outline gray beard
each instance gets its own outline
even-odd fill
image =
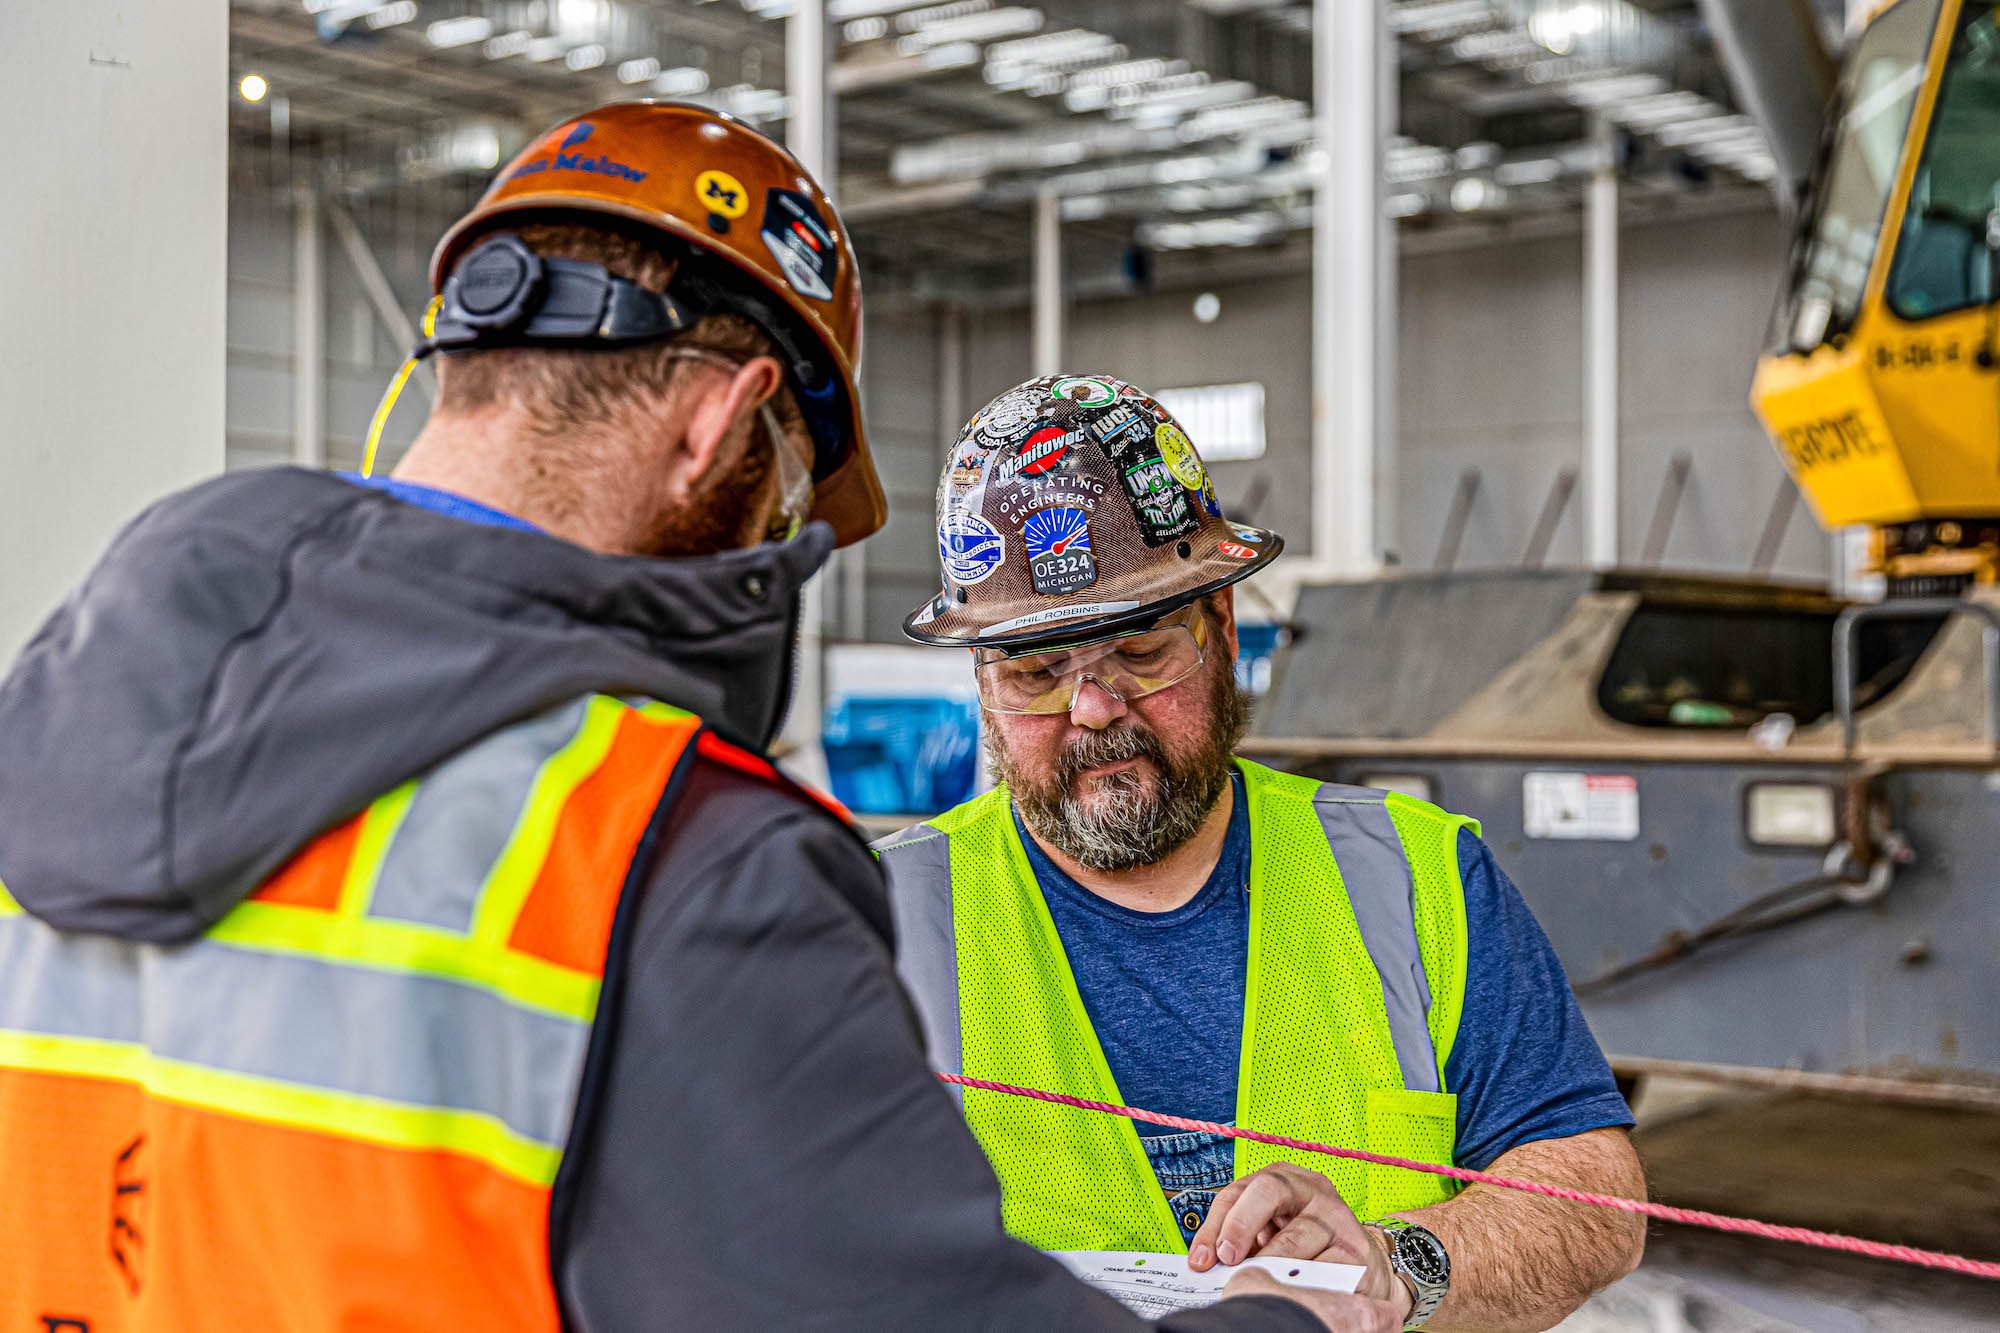
[[[1212,691],[1213,712],[1209,744],[1182,769],[1172,764],[1156,736],[1148,731],[1125,725],[1083,735],[1065,746],[1052,780],[1024,780],[994,733],[990,749],[995,769],[1008,784],[1024,823],[1041,840],[1092,871],[1119,872],[1157,863],[1194,837],[1230,780],[1231,753],[1247,724],[1248,706],[1226,669]],[[1097,779],[1090,802],[1072,795],[1076,780],[1086,768],[1137,758],[1151,761],[1154,777],[1131,769]]]

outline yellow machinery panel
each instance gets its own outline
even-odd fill
[[[2000,0],[1896,0],[1877,11],[1845,60],[1826,151],[1801,228],[1791,279],[1773,331],[1777,348],[1759,361],[1753,403],[1789,472],[1825,527],[1905,524],[1916,520],[2000,516]]]
[[[1880,525],[1931,516],[2000,515],[2000,372],[1979,365],[1985,341],[1984,315],[1950,316],[1916,327],[1885,313],[1856,328],[1844,347],[1823,346],[1808,354],[1766,357],[1758,369],[1754,391],[1757,410],[1783,461],[1823,526]]]

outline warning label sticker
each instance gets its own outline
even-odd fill
[[[1530,772],[1523,777],[1524,832],[1530,838],[1551,839],[1629,841],[1637,839],[1640,831],[1640,809],[1637,777],[1627,774],[1589,774],[1577,772]]]

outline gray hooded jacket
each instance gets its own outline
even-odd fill
[[[160,503],[131,524],[0,681],[0,878],[26,910],[59,929],[164,944],[193,939],[318,834],[487,734],[591,692],[652,697],[697,712],[722,734],[761,749],[786,709],[797,592],[831,547],[823,526],[790,543],[688,562],[602,557],[540,534],[464,524],[322,474],[283,469],[218,479]],[[611,1036],[589,1065],[551,1214],[551,1258],[568,1329],[1128,1329],[1141,1322],[1001,1232],[997,1185],[950,1099],[931,1077],[892,966],[881,876],[859,839],[829,816],[765,784],[704,761],[669,807],[628,890],[642,896],[611,952],[598,1024]],[[1252,1297],[1166,1322],[1176,1330],[1317,1328],[1294,1303]]]

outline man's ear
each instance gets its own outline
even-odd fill
[[[708,386],[691,405],[684,441],[691,479],[696,480],[706,475],[716,465],[733,425],[751,415],[775,394],[782,383],[782,370],[771,356],[755,356],[724,378],[719,374],[708,379]]]

